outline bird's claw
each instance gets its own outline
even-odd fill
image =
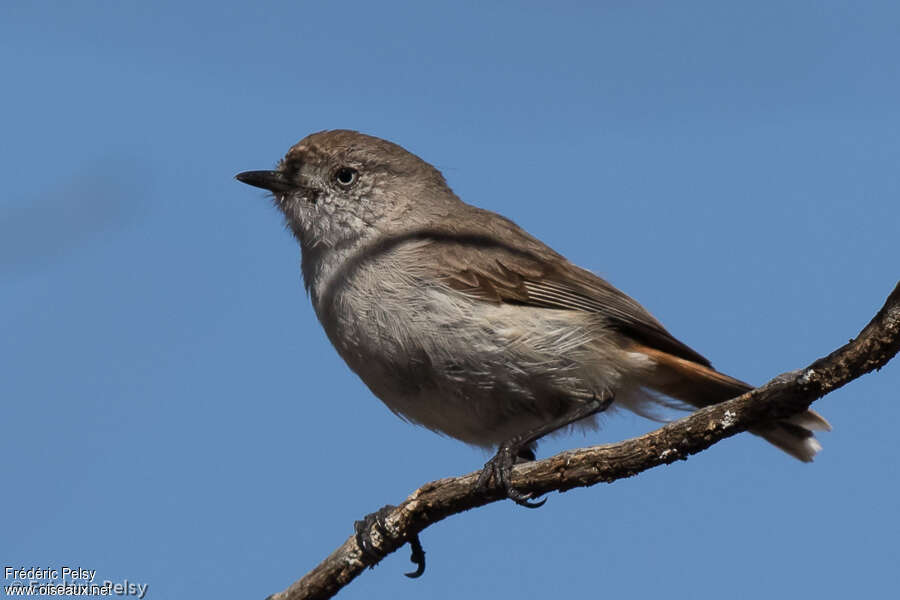
[[[425,552],[419,539],[418,535],[415,535],[408,541],[411,549],[410,561],[417,565],[416,570],[412,572],[404,573],[404,575],[410,578],[418,578],[424,573],[426,564],[425,561]]]
[[[385,540],[392,536],[387,527],[386,518],[396,507],[392,505],[386,505],[380,509],[355,522],[354,526],[356,543],[360,550],[362,561],[371,568],[386,554],[381,548]],[[417,578],[425,572],[425,553],[417,533],[408,539],[411,549],[410,559],[416,566],[416,570],[405,575],[411,578]],[[373,541],[371,533],[376,531],[381,541],[377,546]]]
[[[546,502],[546,498],[538,502],[533,502],[531,493],[523,493],[513,487],[510,481],[511,470],[516,463],[517,456],[521,453],[513,452],[514,447],[502,444],[496,455],[485,464],[476,482],[475,490],[486,490],[492,478],[496,485],[504,491],[507,497],[519,505],[528,508],[539,508]]]

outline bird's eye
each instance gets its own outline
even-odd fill
[[[334,175],[334,179],[337,184],[343,187],[347,188],[353,185],[356,181],[358,177],[358,171],[349,167],[342,167],[337,169]]]

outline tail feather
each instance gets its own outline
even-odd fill
[[[812,462],[813,458],[822,448],[820,442],[814,437],[813,432],[808,429],[785,420],[786,421],[777,421],[764,427],[750,429],[751,432],[762,437],[775,446],[794,457],[804,462]]]
[[[648,387],[658,392],[697,407],[704,407],[733,398],[753,389],[751,385],[723,374],[709,367],[645,346],[638,346],[631,349],[645,355],[656,364]],[[812,431],[830,431],[831,427],[827,420],[813,410],[807,410],[802,413],[750,429],[752,433],[761,436],[775,446],[801,461],[809,463],[822,448]]]
[[[831,431],[832,428],[829,422],[816,412],[811,409],[793,416],[784,420],[812,431]]]

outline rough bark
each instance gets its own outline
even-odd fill
[[[729,401],[699,410],[684,418],[639,437],[612,444],[567,451],[546,459],[516,466],[511,481],[516,489],[538,495],[622,479],[662,464],[667,464],[704,450],[717,442],[770,419],[786,417],[804,410],[817,399],[861,376],[886,364],[900,350],[900,286],[899,282],[882,308],[855,339],[805,368],[780,375],[764,385]],[[374,544],[385,555],[395,551],[428,526],[451,515],[506,498],[497,490],[474,490],[479,472],[462,476],[438,480],[423,485],[389,513],[385,520],[388,536],[381,536],[377,528],[370,532]],[[269,597],[274,600],[322,599],[331,597],[369,566],[363,562],[355,537],[351,536],[315,568],[285,590]]]

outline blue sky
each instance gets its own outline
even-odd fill
[[[439,167],[462,199],[507,215],[582,266],[601,274],[645,305],[674,333],[727,373],[755,383],[809,363],[847,341],[870,319],[897,281],[900,231],[900,10],[896,3],[489,3],[230,3],[6,2],[0,8],[0,62],[4,75],[0,215],[0,364],[3,566],[96,568],[98,579],[149,583],[148,598],[258,598],[283,589],[343,542],[356,519],[432,479],[474,471],[489,457],[485,453],[402,422],[369,393],[330,347],[302,290],[298,249],[264,195],[231,179],[240,170],[270,168],[300,137],[325,128],[353,128],[396,141]],[[882,597],[900,585],[898,562],[900,471],[895,455],[900,368],[895,362],[815,404],[834,426],[815,464],[801,465],[748,435],[733,438],[690,460],[609,485],[555,495],[534,512],[503,502],[449,519],[423,532],[429,570],[420,581],[406,580],[408,551],[403,549],[344,589],[343,598],[646,597]],[[655,424],[621,413],[606,420],[602,432],[548,441],[538,454],[631,437]]]

